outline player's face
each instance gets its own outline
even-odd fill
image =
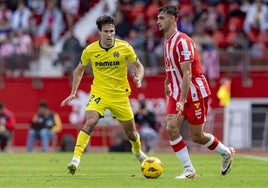
[[[101,30],[99,31],[100,39],[101,46],[105,48],[109,48],[109,47],[113,46],[114,42],[115,30],[115,26],[112,24],[105,24],[107,25],[103,25]]]
[[[160,31],[164,33],[167,31],[168,31],[169,28],[171,23],[171,16],[163,12],[160,12],[157,17],[157,23],[159,28],[159,32]]]

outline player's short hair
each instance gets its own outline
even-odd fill
[[[176,6],[172,5],[165,5],[167,6],[160,7],[158,11],[158,13],[162,13],[161,12],[171,15],[173,15],[177,20],[178,18],[178,8]]]
[[[38,103],[38,107],[44,108],[48,108],[48,103],[45,101],[41,101]]]
[[[100,16],[96,21],[96,24],[99,30],[101,30],[103,25],[109,24],[113,24],[115,27],[115,18],[113,16],[105,15],[104,16]]]

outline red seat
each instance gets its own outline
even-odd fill
[[[235,32],[229,32],[227,36],[226,41],[227,45],[232,45],[234,41],[235,37],[236,39],[237,33]]]
[[[229,19],[228,26],[229,31],[234,32],[236,32],[242,29],[243,29],[243,19],[239,17],[232,17]]]
[[[218,45],[218,47],[221,47],[219,48],[224,47],[226,46],[225,37],[223,33],[224,32],[219,31],[215,31],[212,36],[212,37],[214,40]]]

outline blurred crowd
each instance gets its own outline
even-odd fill
[[[156,20],[159,7],[168,4],[176,4],[179,8],[179,20],[178,29],[193,37],[196,42],[201,55],[204,63],[204,71],[207,76],[213,79],[219,77],[219,49],[234,50],[241,50],[248,49],[253,56],[264,56],[268,46],[268,0],[155,0],[118,0],[115,9],[112,13],[115,17],[117,22],[116,31],[117,37],[126,40],[133,46],[144,65],[151,68],[146,70],[152,73],[157,73],[160,67],[163,67],[163,51],[162,46],[163,38],[157,27]],[[29,64],[33,59],[38,58],[40,46],[45,45],[55,45],[62,35],[69,33],[65,40],[62,48],[62,52],[58,54],[58,58],[54,61],[54,65],[60,64],[64,67],[63,71],[69,75],[78,62],[80,54],[83,47],[74,34],[73,29],[78,21],[83,18],[84,14],[91,10],[100,0],[7,0],[0,0],[0,73],[9,76],[19,76],[25,74],[29,68]],[[89,34],[87,43],[98,40],[97,32]],[[109,12],[109,7],[107,2],[103,8],[103,12]]]

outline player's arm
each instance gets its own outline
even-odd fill
[[[141,86],[141,82],[144,76],[144,68],[142,64],[141,63],[138,58],[137,59],[133,64],[135,68],[136,69],[134,74],[133,75],[133,79],[136,84],[136,85],[139,89]]]
[[[61,106],[64,106],[65,105],[76,97],[76,94],[80,83],[84,73],[86,66],[80,63],[79,63],[75,70],[74,70],[72,86],[71,94],[65,99],[62,101]]]
[[[177,103],[176,106],[178,111],[178,115],[180,115],[184,109],[184,105],[186,101],[187,94],[189,90],[191,81],[192,74],[191,65],[191,61],[187,61],[187,62],[180,63],[180,66],[183,73],[182,84],[182,86],[180,98]]]
[[[172,95],[171,94],[170,82],[169,81],[167,76],[164,82],[164,86],[165,94],[168,96]]]

